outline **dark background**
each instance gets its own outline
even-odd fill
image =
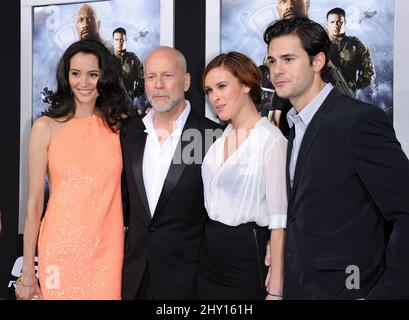
[[[10,274],[17,258],[22,256],[22,236],[17,236],[18,226],[19,198],[19,154],[20,132],[20,0],[7,0],[1,2],[0,6],[2,14],[0,21],[0,30],[4,30],[1,49],[1,60],[0,93],[2,114],[0,128],[0,205],[2,229],[0,236],[0,299],[9,299],[14,298],[14,287],[8,289],[9,281],[17,279]],[[192,84],[187,96],[193,108],[204,115],[204,97],[201,90],[201,74],[205,61],[205,0],[175,0],[175,48],[179,49],[186,57],[189,71],[192,77]]]

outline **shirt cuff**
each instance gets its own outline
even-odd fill
[[[278,215],[273,215],[270,220],[269,229],[284,229],[286,228],[287,216],[286,214],[282,214]]]

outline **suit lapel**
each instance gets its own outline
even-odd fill
[[[143,163],[144,151],[146,142],[147,134],[144,130],[138,130],[135,134],[131,141],[133,147],[132,150],[132,155],[133,173],[134,177],[140,197],[142,201],[143,206],[145,213],[145,217],[149,220],[151,220],[151,216],[148,202],[143,178]]]
[[[197,129],[199,128],[198,123],[198,118],[192,109],[189,114],[182,132],[181,138],[180,138],[174,155],[167,174],[166,178],[164,182],[163,188],[158,201],[153,218],[155,220],[164,207],[170,196],[174,190],[186,166],[182,156],[184,148],[192,141],[183,141],[182,137],[184,132],[188,129],[194,128]]]
[[[328,115],[332,109],[337,99],[340,95],[340,91],[333,89],[324,101],[321,106],[313,117],[305,132],[300,148],[295,169],[294,177],[293,186],[290,193],[289,201],[295,193],[302,171],[310,149],[313,142],[316,137],[319,130],[326,120]]]
[[[290,164],[291,156],[295,134],[295,126],[292,126],[289,133],[287,150],[286,169],[287,190],[287,196],[289,199],[292,191],[292,190],[290,178]]]

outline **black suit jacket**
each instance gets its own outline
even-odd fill
[[[122,295],[123,299],[133,299],[138,291],[145,268],[148,264],[151,285],[155,299],[196,299],[196,276],[197,262],[202,234],[207,215],[204,205],[203,188],[201,174],[201,162],[209,145],[205,146],[204,131],[208,129],[215,129],[220,128],[217,124],[196,114],[192,108],[186,121],[180,141],[166,177],[162,191],[152,219],[150,212],[144,184],[142,167],[144,151],[147,136],[143,122],[139,118],[135,117],[127,121],[121,130],[121,142],[124,165],[124,172],[129,212],[128,230],[126,235],[123,274]],[[174,160],[181,155],[180,149],[186,152],[193,151],[193,145],[197,146],[199,163],[187,163]],[[201,133],[201,137],[186,136],[189,140],[185,141],[183,134],[189,129],[195,129]],[[211,143],[215,139],[206,141]]]
[[[306,131],[300,149],[296,166],[293,187],[288,187],[289,200],[285,252],[284,299],[351,299],[364,298],[368,299],[409,298],[409,163],[398,142],[389,120],[381,109],[342,95],[334,88],[316,113]],[[384,233],[386,221],[394,221],[394,227],[388,243]],[[288,144],[287,177],[289,182],[288,165],[292,147],[293,132],[292,128]],[[348,266],[357,266],[360,272],[346,273]],[[359,275],[361,279],[349,282],[351,275]],[[348,289],[347,282],[354,285],[354,289]]]

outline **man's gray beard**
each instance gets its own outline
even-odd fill
[[[166,104],[168,105],[163,106],[155,105],[152,98],[148,99],[148,100],[150,104],[156,113],[157,112],[162,113],[169,112],[174,109],[177,105],[179,101],[180,100],[176,100],[170,99],[170,101]]]

